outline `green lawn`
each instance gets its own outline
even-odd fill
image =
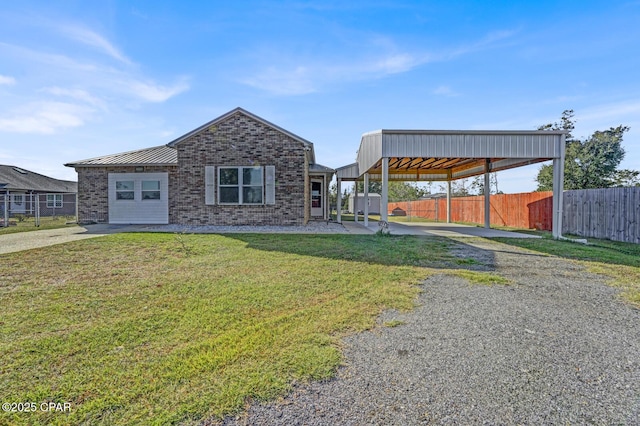
[[[7,227],[0,227],[0,235],[13,233],[24,232],[47,229],[53,229],[76,225],[74,216],[41,217],[40,222],[40,226],[36,227],[35,224],[35,218],[31,217],[23,216],[18,218],[14,217],[10,218],[9,222],[11,225]]]
[[[340,337],[371,327],[384,308],[411,309],[419,289],[418,284],[437,268],[452,271],[466,264],[448,253],[453,241],[405,236],[345,235],[248,235],[120,234],[0,256],[0,393],[3,402],[70,402],[71,412],[0,413],[0,424],[190,424],[211,416],[222,416],[242,409],[247,401],[269,399],[285,392],[295,382],[331,377],[341,361]],[[491,281],[492,274],[472,273],[468,278],[476,282]]]
[[[512,239],[496,238],[495,240],[536,251],[576,261],[585,265],[589,271],[607,276],[611,285],[621,288],[621,296],[627,301],[640,308],[640,244],[625,243],[606,240],[589,239],[587,245],[569,241],[546,239]]]
[[[134,424],[195,424],[211,416],[219,417],[242,410],[249,401],[271,399],[286,392],[293,383],[332,377],[341,361],[340,338],[347,334],[371,328],[381,311],[391,308],[406,310],[414,305],[421,281],[436,271],[456,274],[477,285],[510,284],[495,274],[465,270],[477,262],[452,256],[450,250],[461,241],[410,236],[241,234],[234,235],[120,234],[0,256],[0,395],[2,402],[71,403],[71,412],[0,413],[0,424],[56,425],[69,424],[113,425]],[[502,242],[588,262],[589,267],[636,283],[640,282],[637,246],[604,243],[589,247],[549,240],[507,240]],[[386,326],[401,326],[390,321]]]

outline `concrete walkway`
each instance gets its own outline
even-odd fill
[[[389,222],[389,229],[391,234],[396,235],[416,235],[431,236],[454,237],[480,237],[491,238],[495,237],[516,238],[541,238],[538,236],[510,231],[499,230],[452,223],[411,222],[397,223],[399,222]],[[348,229],[349,233],[376,233],[379,229],[378,221],[373,221],[369,220],[369,227],[365,227],[362,221],[357,223],[353,222],[342,222],[343,226]]]
[[[123,232],[177,232],[169,226],[164,227],[151,227],[147,225],[120,225],[94,224],[96,225],[72,226],[63,228],[43,230],[0,235],[0,254],[16,252],[54,245],[79,240]],[[399,223],[389,222],[389,228],[392,235],[415,235],[453,237],[481,237],[536,238],[540,237],[521,233],[456,224],[416,222]],[[369,221],[369,227],[364,227],[363,222],[344,221],[342,225],[348,234],[359,235],[373,234],[379,230],[378,221]],[[250,232],[260,232],[258,229]],[[191,229],[189,232],[198,232]]]
[[[97,225],[75,226],[71,226],[63,228],[13,233],[12,234],[0,235],[0,254],[16,252],[70,242],[89,238],[93,238],[120,232],[133,232],[140,229],[136,226],[126,225],[118,225],[96,224]]]

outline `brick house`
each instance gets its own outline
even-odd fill
[[[203,225],[301,225],[315,219],[325,220],[329,218],[328,199],[328,186],[335,170],[316,164],[312,143],[240,108],[236,108],[165,145],[68,163],[78,174],[78,221],[85,222]]]
[[[38,213],[44,216],[54,216],[63,215],[74,216],[76,211],[75,203],[77,188],[76,182],[56,179],[12,165],[0,165],[0,223],[7,224],[8,218],[17,215],[34,215]]]

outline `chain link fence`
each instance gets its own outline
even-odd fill
[[[0,227],[17,226],[28,223],[39,227],[42,221],[54,222],[63,220],[67,222],[76,221],[76,207],[77,193],[5,193],[0,195]]]

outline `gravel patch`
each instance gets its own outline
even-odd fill
[[[456,425],[476,424],[491,425],[516,424],[640,424],[640,311],[619,300],[616,289],[606,286],[602,277],[588,273],[578,264],[485,240],[467,240],[457,250],[458,255],[466,254],[485,263],[485,267],[512,280],[509,286],[472,285],[459,278],[441,274],[429,277],[424,283],[418,307],[409,313],[385,312],[379,319],[380,327],[344,339],[344,364],[330,381],[296,385],[289,395],[273,403],[251,405],[246,413],[217,422],[211,419],[203,424],[242,425],[416,425],[433,424]],[[393,320],[402,321],[397,327],[383,327],[384,323]]]
[[[310,222],[306,225],[302,226],[210,226],[206,225],[202,226],[170,225],[147,226],[141,229],[141,231],[152,232],[198,233],[295,233],[328,234],[348,233],[346,229],[341,224],[333,222]]]

